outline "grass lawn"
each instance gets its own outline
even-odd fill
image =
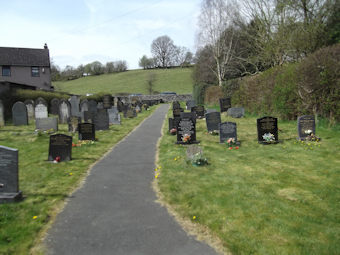
[[[49,138],[48,134],[37,135],[34,131],[35,127],[33,123],[28,126],[12,126],[10,125],[0,128],[0,144],[4,146],[15,148],[19,150],[19,186],[23,193],[25,199],[19,203],[0,204],[0,254],[29,254],[33,246],[38,244],[46,229],[62,206],[65,200],[79,185],[86,175],[90,166],[105,154],[109,149],[123,138],[143,120],[155,110],[156,106],[152,106],[149,111],[144,111],[135,118],[131,119],[126,119],[122,118],[122,125],[118,125],[110,126],[110,130],[106,131],[97,131],[96,134],[97,141],[93,144],[88,144],[72,148],[72,161],[63,162],[56,164],[47,161],[48,156]],[[71,134],[67,132],[67,125],[59,125],[59,133]],[[77,144],[78,138],[78,134],[73,134],[73,142]]]
[[[340,131],[317,127],[316,134],[323,139],[320,143],[297,143],[297,125],[295,121],[279,121],[279,139],[283,142],[275,145],[261,145],[257,143],[256,118],[248,116],[239,120],[222,115],[222,121],[237,122],[238,139],[242,142],[240,148],[229,150],[225,144],[219,144],[219,136],[207,135],[205,120],[197,120],[197,138],[210,165],[196,167],[186,161],[186,146],[175,145],[176,137],[169,135],[167,120],[163,128],[164,135],[160,143],[158,164],[161,168],[157,183],[164,200],[183,218],[209,228],[212,233],[220,238],[224,246],[234,254],[340,254]]]
[[[192,74],[192,68],[176,68],[172,69],[137,70],[133,70],[115,74],[105,74],[97,76],[91,76],[69,81],[53,82],[53,85],[57,91],[62,91],[80,95],[83,95],[87,93],[91,93],[93,94],[103,92],[115,94],[124,92],[127,93],[136,93],[149,94],[147,88],[147,83],[148,77],[151,73],[155,74],[156,81],[153,89],[158,92],[171,91],[177,92],[179,94],[191,94],[193,85]]]

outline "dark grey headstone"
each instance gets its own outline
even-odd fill
[[[177,117],[175,118],[169,118],[168,123],[169,121],[169,131],[174,128],[177,129],[178,124],[180,120],[181,119]]]
[[[137,113],[135,108],[131,107],[129,107],[124,113],[124,117],[127,118],[133,118],[137,116]]]
[[[206,120],[206,124],[208,132],[217,131],[219,130],[219,125],[221,122],[221,117],[220,112],[213,112],[205,114]]]
[[[179,117],[180,117],[180,114],[185,111],[184,110],[183,108],[177,108],[173,110],[173,116],[174,118]]]
[[[97,105],[97,110],[102,109],[104,109],[104,105],[103,102],[98,102]]]
[[[50,118],[39,118],[35,120],[36,128],[38,130],[46,131],[47,130],[53,129],[54,131],[58,131],[58,123],[57,118],[53,117],[48,117]]]
[[[102,99],[103,101],[103,107],[104,109],[108,109],[112,107],[112,96],[110,95],[104,95]]]
[[[257,123],[258,141],[260,143],[265,144],[269,143],[262,137],[266,134],[272,134],[274,137],[274,141],[270,142],[273,143],[279,142],[278,141],[278,131],[277,118],[268,116],[267,116],[257,119]]]
[[[315,119],[313,115],[303,115],[305,116],[300,116],[297,121],[298,123],[298,135],[300,140],[305,140],[311,133],[315,135]]]
[[[0,203],[11,202],[18,200],[22,197],[21,191],[19,191],[18,164],[18,151],[19,150],[3,146],[0,146]]]
[[[71,96],[69,99],[69,100],[71,107],[71,116],[81,117],[80,116],[80,110],[79,108],[80,100],[78,96]]]
[[[194,112],[181,112],[180,114],[180,118],[183,119],[189,118],[192,119],[196,124],[196,113]]]
[[[95,113],[97,112],[97,102],[94,100],[89,100],[88,103],[88,111]]]
[[[95,129],[98,130],[108,130],[109,128],[109,119],[108,114],[106,109],[98,109],[97,113],[94,118]]]
[[[52,161],[56,159],[56,157],[60,157],[60,161],[68,161],[72,159],[72,136],[68,136],[63,134],[58,134],[54,135],[50,136],[48,160]]]
[[[5,126],[4,109],[4,106],[2,102],[2,100],[0,100],[0,128],[1,126]]]
[[[69,116],[68,123],[68,131],[74,133],[78,130],[78,124],[81,123],[81,119],[80,117],[72,116],[70,118]]]
[[[84,112],[89,110],[89,103],[87,99],[86,99],[82,101],[81,100],[80,106],[81,118],[84,122]]]
[[[78,139],[81,140],[95,140],[95,125],[91,123],[80,123],[78,126]]]
[[[118,111],[117,107],[112,107],[112,108],[107,110],[109,117],[109,124],[121,125],[119,124],[121,124],[120,115]]]
[[[68,119],[71,115],[71,107],[70,103],[66,100],[62,99],[59,103],[59,123],[66,124],[68,120]]]
[[[60,100],[57,98],[53,98],[50,103],[50,113],[54,115],[58,115],[59,111],[59,104]]]
[[[227,115],[232,117],[235,118],[239,118],[244,117],[244,114],[245,112],[243,107],[232,107],[234,108],[229,108],[227,111]]]
[[[198,143],[200,142],[196,141],[196,126],[195,119],[185,116],[185,118],[181,118],[177,126],[177,144],[193,144]],[[189,135],[190,136],[190,140],[188,142],[184,142],[183,139],[185,135]]]
[[[26,105],[22,102],[19,101],[14,104],[12,108],[12,114],[13,124],[16,125],[28,125],[28,118]]]
[[[200,119],[205,117],[205,110],[204,106],[196,106],[196,117]]]
[[[181,104],[177,101],[174,101],[172,105],[172,109],[174,110],[180,108],[181,108],[180,105]]]
[[[34,101],[30,99],[26,99],[24,102],[25,106],[26,105],[28,117],[29,121],[34,120],[35,116],[35,115],[34,111],[35,113],[34,105],[35,105]]]
[[[35,101],[35,105],[39,104],[43,104],[47,107],[48,106],[47,102],[44,98],[40,97],[38,97]]]
[[[94,119],[96,114],[98,113],[94,112],[86,111],[83,113],[84,117],[83,121],[85,122],[94,123]]]
[[[224,143],[226,141],[230,138],[234,138],[236,143],[237,141],[237,127],[236,123],[232,122],[224,122],[219,124],[219,131],[220,139],[220,143]]]
[[[231,98],[221,98],[219,100],[220,106],[220,110],[221,114],[222,112],[226,112],[230,107],[231,109]]]
[[[193,100],[188,100],[186,103],[187,110],[191,110],[192,107],[196,106],[196,102]]]
[[[35,110],[35,119],[43,118],[47,118],[48,116],[48,111],[46,105],[45,105],[41,103],[37,104],[36,103]]]

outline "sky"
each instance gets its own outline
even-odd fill
[[[160,36],[167,35],[173,40],[175,45],[189,48],[193,53],[196,51],[195,38],[197,31],[197,20],[200,10],[201,0],[110,0],[9,0],[0,0],[1,6],[0,22],[1,26],[0,47],[41,48],[47,43],[53,63],[64,69],[67,64],[75,67],[95,61],[99,61],[104,64],[109,61],[126,60],[129,69],[139,68],[138,61],[144,55],[151,57],[151,45],[153,40]]]

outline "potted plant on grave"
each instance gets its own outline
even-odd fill
[[[219,131],[217,130],[211,130],[213,131],[209,131],[209,134],[214,135],[212,136],[216,136],[219,135]]]
[[[274,143],[275,141],[275,136],[271,133],[266,133],[262,136],[264,140],[264,142],[269,144],[270,143]]]
[[[240,149],[239,148],[238,144],[239,146],[238,142],[237,144],[235,138],[230,138],[225,142],[226,144],[229,149],[230,150],[234,148],[236,149]]]
[[[197,153],[193,156],[191,161],[192,165],[197,166],[202,166],[208,164],[208,162],[207,158],[203,157],[203,153],[201,152],[199,152]]]
[[[184,134],[182,138],[183,143],[190,143],[191,137],[189,134]]]
[[[321,139],[314,134],[313,134],[312,130],[305,130],[305,134],[309,135],[304,139],[307,141],[314,141],[319,142]]]

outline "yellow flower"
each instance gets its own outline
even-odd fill
[[[158,171],[158,167],[157,169],[156,167],[154,171]]]
[[[196,218],[196,216],[193,216],[193,220],[197,219]]]
[[[37,220],[37,216],[33,216],[34,221],[36,218]]]
[[[68,174],[71,176],[74,174],[71,172]]]
[[[174,160],[176,161],[177,159],[175,156]]]

